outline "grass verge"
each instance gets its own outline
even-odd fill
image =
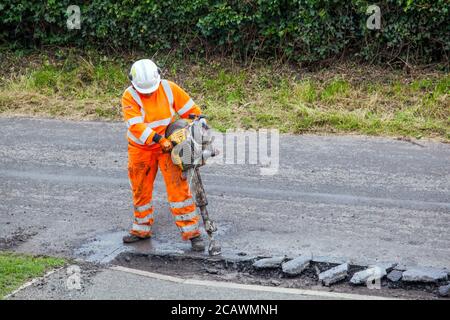
[[[174,80],[187,90],[197,103],[201,105],[215,128],[222,131],[233,128],[253,129],[264,128],[277,128],[284,133],[356,133],[374,135],[398,135],[418,138],[432,137],[450,141],[450,75],[445,71],[433,69],[390,70],[375,66],[361,65],[348,62],[315,71],[292,66],[255,60],[251,66],[238,65],[234,61],[213,59],[206,61],[189,62],[166,56],[156,56],[155,60],[162,66],[166,78]],[[94,52],[82,53],[68,49],[60,49],[50,52],[21,54],[9,52],[0,52],[2,63],[0,70],[0,116],[40,116],[80,120],[121,120],[120,97],[128,82],[126,75],[131,62],[139,56],[104,56]]]
[[[18,288],[27,281],[45,274],[49,270],[58,267],[63,266],[65,262],[63,259],[57,258],[37,256],[32,256],[6,252],[0,252],[0,299],[14,290]]]

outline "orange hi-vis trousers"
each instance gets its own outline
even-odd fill
[[[172,162],[170,153],[162,153],[161,149],[153,150],[147,150],[128,144],[128,150],[129,161],[128,164],[128,174],[132,190],[134,210],[134,221],[130,233],[142,237],[147,237],[152,235],[151,227],[154,222],[154,211],[152,200],[153,185],[159,167],[165,182],[170,209],[184,241],[200,235],[199,224],[200,217],[189,188],[188,181],[182,177],[182,170]]]

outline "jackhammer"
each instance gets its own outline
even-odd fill
[[[199,209],[209,241],[208,252],[212,256],[221,254],[221,248],[214,237],[214,233],[218,230],[215,223],[209,216],[207,208],[208,200],[207,202],[206,194],[199,171],[199,167],[203,166],[208,158],[218,155],[219,151],[213,148],[212,143],[214,139],[211,134],[210,129],[204,120],[206,118],[202,115],[198,116],[194,114],[189,115],[190,121],[182,119],[177,120],[169,125],[166,130],[165,137],[171,141],[174,147],[171,153],[172,162],[181,168],[183,175],[188,181],[194,197],[196,205]]]

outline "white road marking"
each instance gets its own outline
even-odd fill
[[[56,269],[55,269],[48,272],[44,275],[42,277],[38,277],[31,280],[27,282],[21,286],[17,289],[12,292],[11,293],[4,296],[3,299],[6,300],[23,290],[33,285],[39,281],[43,280],[51,275],[56,272],[66,267],[61,267]]]
[[[364,295],[344,293],[334,292],[329,292],[313,290],[300,289],[277,287],[273,287],[258,285],[252,285],[217,281],[186,279],[135,269],[119,266],[113,266],[108,269],[116,271],[129,273],[159,280],[168,281],[182,284],[202,286],[210,287],[223,288],[268,292],[318,297],[336,299],[365,300],[392,300],[395,298],[389,298],[377,296]]]

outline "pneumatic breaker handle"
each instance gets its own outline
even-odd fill
[[[206,206],[208,203],[206,196],[206,192],[205,192],[201,178],[199,173],[199,169],[195,167],[193,174],[193,181],[192,185],[194,190],[196,203],[197,207],[201,208]]]
[[[191,177],[191,181],[190,185],[192,189],[195,198],[195,202],[200,212],[209,241],[208,251],[209,255],[213,256],[221,254],[221,248],[219,244],[215,238],[214,234],[217,230],[217,227],[213,220],[210,219],[207,207],[208,201],[207,203],[206,195],[200,175],[198,166],[194,168],[189,170],[189,176]]]

